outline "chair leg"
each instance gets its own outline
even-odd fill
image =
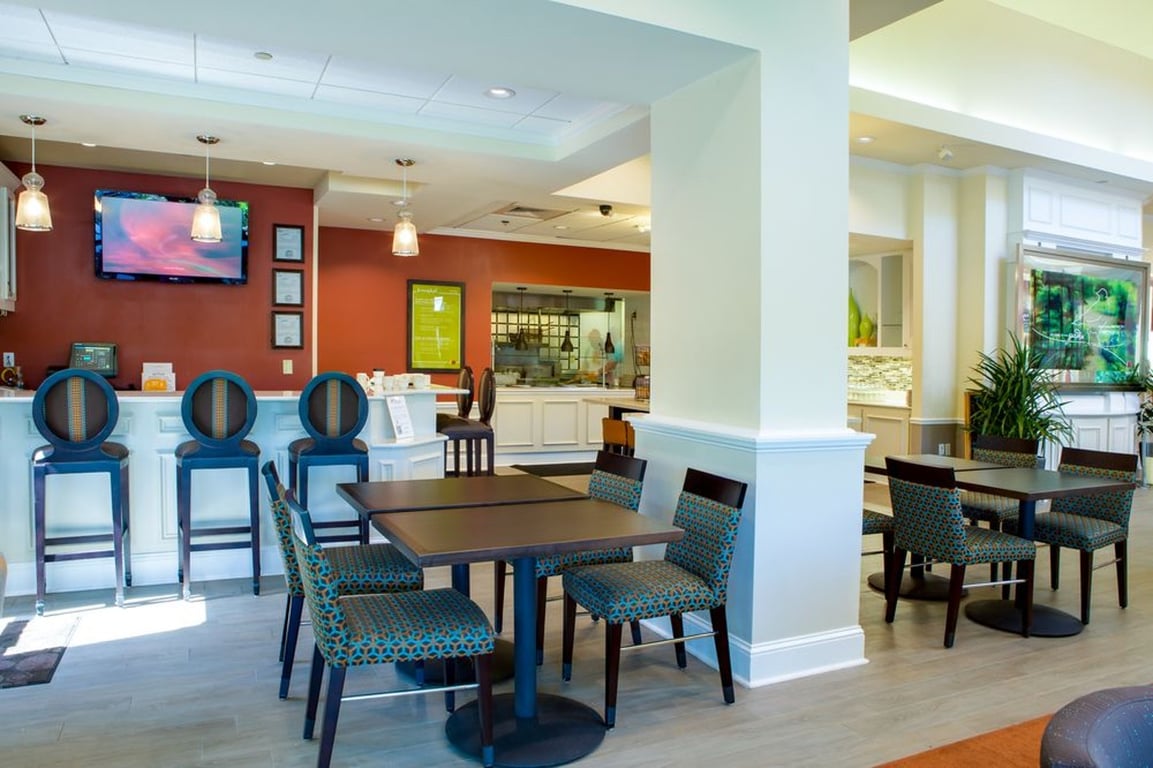
[[[681,614],[674,614],[669,616],[673,638],[684,638],[683,618]],[[687,667],[687,662],[684,642],[674,643],[675,654],[677,666],[683,669]]]
[[[885,621],[890,624],[894,620],[900,585],[903,578],[907,551],[895,546],[891,558],[891,565],[889,577],[886,584],[886,598]]]
[[[536,635],[535,642],[537,667],[543,665],[543,653],[545,629],[545,615],[547,599],[548,577],[537,577],[536,588]]]
[[[287,593],[286,598],[284,615],[282,625],[282,632],[278,660],[283,662],[290,615],[293,595]]]
[[[1114,544],[1116,563],[1116,574],[1118,589],[1119,606],[1126,609],[1128,602],[1127,575],[1127,541],[1123,540]]]
[[[723,605],[710,609],[710,617],[713,631],[716,654],[721,681],[723,697],[726,704],[732,704],[735,700],[727,626],[726,606]]]
[[[890,577],[891,563],[895,537],[892,530],[882,532],[882,571],[884,583],[887,590],[887,585]]]
[[[130,511],[130,494],[129,467],[127,461],[120,467],[120,497],[119,501],[121,512],[121,535],[123,542],[123,561],[124,583],[126,587],[132,587],[131,560],[131,534]]]
[[[326,694],[325,710],[321,741],[318,755],[317,768],[328,768],[331,761],[346,672],[346,667],[334,667],[329,670],[329,683]]]
[[[1001,571],[1003,580],[1008,581],[1013,578],[1013,564],[1011,560],[1004,563]],[[1008,583],[1001,584],[1001,592],[1003,600],[1009,600],[1012,585]],[[1019,572],[1019,576],[1023,579],[1024,575]]]
[[[1094,556],[1092,551],[1080,551],[1080,587],[1081,621],[1084,626],[1090,623],[1090,609],[1093,563]]]
[[[181,466],[177,473],[177,489],[178,537],[180,549],[178,575],[181,585],[183,599],[187,600],[191,598],[190,560],[191,546],[191,524],[190,519],[191,497],[191,471]]]
[[[997,581],[1000,563],[995,561],[990,563],[990,581]],[[1001,531],[1001,524],[999,520],[994,519],[989,521],[988,525],[990,530]],[[1007,576],[1003,578],[1008,578]]]
[[[605,647],[605,724],[607,728],[615,728],[615,720],[620,661],[620,653],[623,624],[606,622]]]
[[[1060,547],[1055,544],[1050,544],[1050,575],[1051,589],[1056,591],[1059,587],[1060,569]]]
[[[1024,583],[1019,585],[1018,592],[1023,597],[1020,601],[1022,610],[1022,634],[1025,638],[1030,636],[1033,617],[1033,592],[1035,577],[1036,565],[1034,560],[1023,560],[1018,562],[1017,569],[1020,575],[1024,579]]]
[[[505,586],[507,571],[507,562],[502,560],[497,560],[494,564],[494,629],[497,634],[501,633],[503,629],[503,612],[505,596]]]
[[[633,645],[638,645],[642,644],[641,627],[639,620],[632,620],[630,624]]]
[[[320,689],[323,677],[325,662],[318,646],[314,645],[314,649],[310,673],[309,687],[306,705],[306,714],[303,732],[303,739],[311,740],[313,736]]]
[[[576,607],[576,601],[565,592],[563,604],[562,647],[562,680],[567,682],[571,680],[572,663],[574,642]]]
[[[492,695],[491,653],[474,657],[475,674],[477,685],[477,705],[480,730],[481,757],[482,765],[489,768],[494,765],[494,737]]]
[[[949,588],[949,595],[944,642],[944,647],[951,648],[954,642],[966,567],[965,565],[952,564]]]
[[[250,530],[253,595],[260,595],[261,562],[260,557],[260,534],[259,472],[258,464],[254,463],[248,467],[249,485],[250,519]]]
[[[34,519],[35,541],[36,595],[35,611],[37,615],[43,615],[45,607],[46,583],[46,530],[45,509],[46,473],[42,467],[37,466],[34,470]]]
[[[302,614],[304,599],[303,595],[290,595],[288,599],[286,618],[285,635],[282,645],[282,668],[279,695],[279,699],[286,699],[288,695],[292,670]]]
[[[443,682],[446,687],[451,687],[455,685],[458,678],[458,665],[463,664],[465,660],[458,657],[446,658],[442,659],[443,667]],[[444,693],[446,713],[452,714],[455,710],[455,691],[447,689]]]

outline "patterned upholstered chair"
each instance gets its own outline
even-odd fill
[[[674,638],[682,640],[674,643],[677,663],[680,668],[687,666],[684,641],[713,635],[724,702],[733,703],[734,697],[726,614],[727,584],[747,484],[689,468],[687,472],[672,523],[686,530],[683,539],[668,545],[663,559],[586,566],[564,570],[563,680],[571,680],[576,608],[578,603],[604,620],[606,631],[605,684],[605,725],[612,728],[615,722],[622,630],[625,622],[668,616]],[[688,637],[684,635],[683,614],[706,609],[710,614],[712,631]],[[665,642],[657,641],[633,646],[632,649]]]
[[[390,544],[370,544],[336,547],[326,550],[329,563],[337,579],[339,593],[343,595],[387,593],[423,589],[423,572]],[[294,548],[291,517],[286,500],[286,490],[281,483],[275,464],[268,460],[261,469],[267,485],[287,589],[287,595],[279,656],[282,666],[279,698],[284,699],[288,694],[304,601],[304,590]]]
[[[1040,765],[1044,768],[1143,768],[1149,765],[1153,749],[1153,685],[1104,689],[1090,693],[1074,700],[1057,711],[1046,726],[1042,739]]]
[[[340,372],[326,372],[313,377],[306,385],[300,396],[298,406],[301,423],[308,436],[289,443],[289,485],[303,506],[308,507],[309,473],[310,467],[350,465],[356,468],[356,482],[368,481],[368,447],[357,437],[364,428],[368,417],[368,402],[366,392],[352,377]],[[318,536],[321,542],[351,541],[367,545],[369,536],[368,521],[358,514],[346,519],[317,520],[314,525],[317,530],[337,532]]]
[[[182,582],[182,593],[185,600],[191,597],[190,559],[192,551],[251,548],[253,594],[259,594],[261,569],[260,562],[259,446],[245,438],[254,425],[257,414],[257,402],[251,387],[238,375],[229,371],[213,370],[200,375],[190,383],[183,396],[181,410],[183,422],[192,439],[181,443],[175,449],[177,501],[177,527],[179,546],[178,581]],[[238,469],[246,470],[248,480],[248,525],[217,524],[194,527],[192,523],[192,473],[196,470]]]
[[[1038,449],[1039,443],[1038,439],[1012,438],[979,435],[974,438],[972,444],[972,459],[1000,464],[1011,467],[1034,468],[1038,466]],[[1015,499],[982,492],[960,490],[960,495],[963,515],[973,523],[984,522],[993,530],[1002,530],[1004,521],[1017,518],[1019,502]],[[997,564],[990,564],[991,580],[998,580]],[[1008,585],[1003,589],[1008,590]]]
[[[495,410],[496,394],[495,372],[490,368],[485,368],[480,375],[477,387],[476,401],[479,413],[477,419],[455,417],[444,424],[438,419],[438,432],[446,435],[454,446],[454,462],[451,473],[454,477],[461,475],[460,446],[465,446],[466,475],[482,474],[493,475],[495,471],[495,435],[491,422]],[[450,474],[447,464],[447,443],[445,474]]]
[[[454,711],[454,690],[477,688],[481,754],[484,766],[494,765],[491,660],[496,636],[481,608],[455,589],[418,590],[383,594],[342,595],[343,582],[330,558],[339,548],[326,550],[317,543],[308,512],[297,504],[290,491],[285,500],[293,520],[293,544],[312,621],[315,641],[303,736],[309,740],[313,735],[321,685],[325,670],[329,675],[321,740],[317,762],[318,768],[326,768],[330,763],[342,701],[410,693],[444,692],[448,712]],[[445,663],[445,685],[343,696],[345,677],[350,667],[399,662],[421,662],[433,659],[474,659],[476,683],[468,686],[454,684],[454,663]]]
[[[1066,547],[1080,550],[1081,622],[1088,625],[1090,618],[1090,605],[1094,552],[1112,544],[1114,548],[1119,606],[1125,608],[1128,601],[1127,578],[1127,538],[1134,490],[1054,499],[1049,512],[1038,514],[1035,519],[1034,540],[1050,544],[1050,563],[1051,585],[1054,590],[1059,586],[1060,548]],[[1108,478],[1136,482],[1137,455],[1123,454],[1074,448],[1063,448],[1058,469],[1064,473]]]
[[[1001,562],[1020,563],[1024,617],[1022,634],[1028,637],[1032,620],[1032,588],[1036,548],[1033,542],[1002,532],[965,524],[953,469],[921,465],[886,457],[894,522],[894,549],[886,592],[885,622],[893,622],[907,553],[912,552],[924,556],[928,562],[950,563],[951,567],[944,647],[953,647],[966,569],[968,565]]]
[[[602,450],[598,453],[587,491],[591,497],[610,502],[635,512],[639,507],[647,461]],[[620,548],[538,557],[536,567],[537,589],[537,622],[536,635],[537,665],[542,664],[548,577],[560,575],[567,568],[598,564],[632,561],[632,547]],[[502,632],[506,575],[509,562],[497,561],[494,566],[495,624],[497,633]],[[634,644],[641,642],[639,622],[632,622]]]
[[[46,580],[45,563],[68,560],[110,557],[114,560],[116,605],[123,606],[125,585],[131,586],[129,530],[129,450],[123,444],[107,441],[118,422],[119,406],[115,391],[103,377],[88,370],[66,369],[50,375],[35,392],[32,408],[33,424],[49,444],[38,448],[32,453],[34,538],[36,577],[36,614],[42,614],[45,606]],[[47,536],[46,513],[46,476],[56,474],[78,474],[105,473],[109,474],[111,497],[111,533]],[[99,543],[110,542],[110,548],[77,550],[75,545]],[[63,551],[48,551],[63,546]]]
[[[862,510],[862,536],[873,535],[882,535],[882,545],[881,550],[862,551],[862,556],[866,556],[878,554],[882,555],[884,582],[887,586],[890,575],[890,562],[894,544],[894,525],[893,516],[866,508]]]

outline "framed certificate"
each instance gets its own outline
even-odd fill
[[[304,306],[303,296],[304,272],[300,270],[281,270],[273,269],[273,304],[280,306]]]
[[[408,331],[407,358],[408,370],[424,372],[457,371],[462,365],[464,342],[463,322],[464,312],[464,283],[455,282],[408,280]]]
[[[273,311],[272,316],[272,348],[303,348],[303,312],[281,312]]]
[[[278,224],[274,224],[274,261],[281,262],[304,262],[304,226]]]

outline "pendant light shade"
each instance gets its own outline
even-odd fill
[[[564,289],[565,299],[565,311],[566,327],[563,339],[560,347],[560,351],[566,353],[570,353],[575,349],[571,337],[571,331],[567,326],[569,314],[569,296],[573,290],[570,289]]]
[[[528,349],[528,345],[525,336],[525,331],[521,322],[521,316],[524,310],[524,292],[527,290],[526,287],[518,287],[517,289],[520,294],[520,312],[517,319],[518,323],[518,331],[514,346],[515,350],[523,351]]]
[[[612,292],[605,292],[606,299],[605,303],[607,316],[606,321],[606,327],[607,327],[604,346],[604,351],[607,356],[615,353],[615,346],[612,340],[611,331],[611,317],[614,305],[614,301],[612,298]]]
[[[210,187],[209,166],[209,159],[210,147],[220,141],[217,137],[208,135],[197,135],[198,141],[205,145],[205,186],[197,195],[198,204],[194,212],[190,236],[193,241],[205,243],[218,243],[222,241],[222,230],[219,210],[216,205],[217,195]]]
[[[407,209],[407,168],[415,164],[412,159],[399,159],[395,160],[396,164],[402,168],[403,179],[402,186],[402,199],[396,204],[400,207],[397,224],[395,226],[392,247],[393,256],[410,257],[419,255],[419,246],[416,227],[412,220],[412,214]]]
[[[28,231],[39,232],[51,231],[53,227],[48,198],[42,191],[44,180],[42,176],[36,172],[35,157],[35,128],[46,123],[45,118],[34,115],[21,115],[20,119],[26,124],[32,127],[32,166],[30,171],[21,178],[25,188],[18,197],[15,224],[16,228]]]

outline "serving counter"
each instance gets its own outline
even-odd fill
[[[176,473],[174,449],[189,438],[181,416],[181,393],[119,392],[120,417],[110,439],[130,449],[130,491],[132,576],[134,585],[171,583],[177,594]],[[32,391],[0,388],[0,548],[9,562],[8,595],[35,592],[30,460],[34,450],[45,444],[31,418]],[[435,386],[387,393],[404,397],[414,431],[411,439],[397,440],[384,395],[369,398],[369,419],[360,437],[369,447],[369,479],[414,479],[443,477],[443,437],[435,431],[436,396],[458,393],[454,388]],[[51,475],[47,484],[49,532],[81,533],[107,531],[110,519],[107,475]],[[257,391],[257,420],[248,438],[261,447],[261,462],[274,459],[287,481],[287,445],[305,434],[298,415],[298,391]],[[247,524],[247,479],[243,469],[193,473],[193,518],[196,523]],[[47,570],[48,592],[113,587],[111,559],[54,562]],[[356,480],[353,467],[313,467],[310,477],[310,508],[315,518],[347,517],[351,511],[335,492],[336,483]],[[251,564],[246,550],[221,550],[194,553],[193,572],[196,581],[250,576]],[[282,572],[267,500],[261,484],[261,551],[264,574]]]
[[[634,390],[576,386],[538,387],[513,386],[497,388],[496,407],[493,420],[498,464],[573,462],[592,461],[602,445],[601,419],[609,415],[610,406],[604,401],[636,402]]]

